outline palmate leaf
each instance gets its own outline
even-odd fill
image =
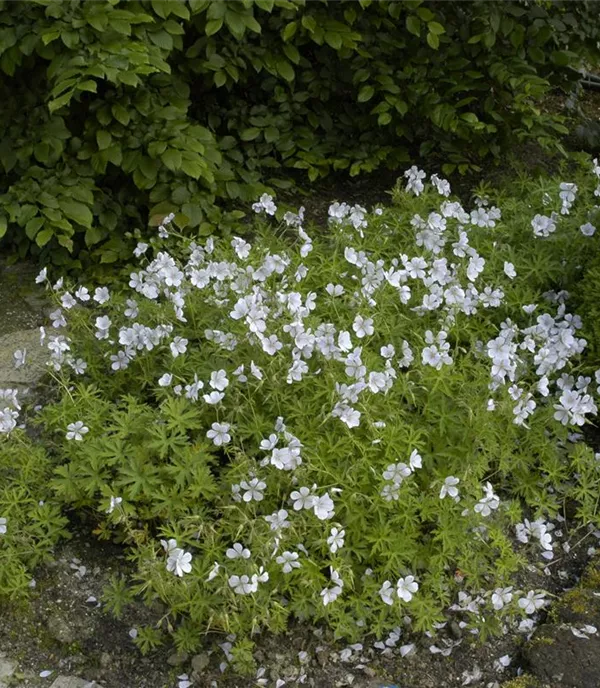
[[[120,468],[118,476],[114,481],[116,488],[122,492],[126,497],[129,502],[144,497],[150,500],[160,487],[160,473],[158,469],[143,452],[135,451],[132,455],[125,460]]]

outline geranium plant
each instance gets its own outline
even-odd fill
[[[41,332],[51,352],[50,368],[62,393],[40,413],[49,452],[61,462],[53,483],[58,500],[94,517],[100,536],[126,542],[136,567],[127,593],[116,583],[113,597],[135,594],[167,604],[169,625],[180,649],[194,648],[205,630],[246,633],[265,628],[281,630],[290,616],[323,620],[346,638],[385,633],[409,616],[416,630],[431,629],[449,606],[477,590],[483,613],[473,621],[493,626],[505,616],[535,613],[544,603],[538,592],[512,590],[511,576],[530,549],[548,558],[553,556],[553,524],[566,499],[577,502],[581,522],[595,523],[599,478],[593,453],[574,432],[596,414],[596,378],[582,366],[581,320],[569,311],[567,288],[599,238],[593,233],[600,168],[572,171],[568,182],[520,180],[502,192],[481,188],[471,210],[452,197],[448,182],[412,167],[398,182],[392,207],[371,210],[336,202],[330,207],[328,232],[306,226],[303,210],[283,212],[267,194],[253,205],[257,220],[247,238],[186,241],[168,215],[151,243],[136,246],[138,266],[120,291],[44,279],[57,301],[50,330]],[[140,636],[151,645],[158,635]]]

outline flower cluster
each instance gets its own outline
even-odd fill
[[[572,227],[578,243],[598,240],[580,231],[582,182],[556,190],[561,204],[556,211],[522,204],[520,222],[513,222],[491,200],[478,199],[472,210],[450,197],[450,184],[413,167],[405,173],[402,208],[369,212],[364,206],[335,203],[329,208],[329,233],[307,232],[303,209],[282,213],[266,193],[255,204],[256,239],[233,237],[176,243],[170,218],[157,238],[137,246],[138,267],[129,276],[128,289],[69,287],[61,280],[50,286],[59,305],[50,315],[56,332],[41,335],[51,355],[49,366],[70,393],[45,412],[75,469],[64,468],[58,483],[67,500],[100,509],[110,528],[157,519],[170,539],[163,541],[167,575],[161,557],[151,557],[147,546],[139,564],[158,573],[148,584],[166,603],[181,603],[182,577],[192,596],[212,596],[219,610],[200,619],[219,624],[226,616],[242,628],[254,594],[265,606],[259,624],[285,612],[329,617],[350,635],[377,617],[385,630],[397,627],[396,601],[420,616],[422,627],[437,617],[453,577],[451,572],[476,560],[489,568],[484,572],[492,588],[474,596],[465,592],[458,607],[470,613],[486,604],[496,612],[517,607],[527,615],[541,607],[537,594],[520,596],[499,579],[514,563],[505,553],[515,546],[508,510],[517,509],[523,491],[513,486],[525,478],[532,493],[525,505],[554,504],[573,483],[568,434],[597,412],[591,375],[572,373],[586,347],[581,320],[568,311],[566,290],[548,292],[546,275],[540,276],[513,247],[528,239],[550,262],[553,243]],[[553,460],[560,453],[560,485],[554,485],[545,464],[522,457],[529,451],[527,433],[548,438]],[[540,511],[517,527],[517,541],[538,540],[544,552],[552,552],[552,526]],[[0,427],[5,434],[15,427],[17,397],[4,391]]]

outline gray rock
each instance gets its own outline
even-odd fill
[[[49,356],[48,350],[40,345],[40,331],[28,329],[15,331],[0,337],[0,387],[16,387],[22,389],[34,386],[46,372],[46,362]],[[15,351],[26,349],[26,364],[19,368],[15,368],[13,355]]]
[[[172,666],[179,666],[188,661],[189,655],[184,652],[179,653],[174,653],[170,655],[167,659],[167,663]]]
[[[35,266],[26,264],[10,266],[0,265],[0,336],[19,330],[32,329],[42,324],[40,321],[44,307],[48,305],[48,301],[41,286],[35,284],[35,280],[38,270]]]
[[[51,688],[102,688],[102,686],[94,681],[87,681],[78,677],[66,676],[61,675],[57,677],[50,687]]]
[[[555,686],[578,688],[598,688],[600,684],[600,663],[597,659],[600,655],[600,638],[591,635],[588,640],[575,637],[569,627],[555,624],[545,624],[539,627],[525,648],[524,657],[528,666],[529,672],[545,683]]]
[[[2,679],[9,679],[14,673],[16,671],[17,665],[14,661],[7,659],[0,655],[0,688],[4,688],[7,684]]]
[[[54,639],[60,643],[67,645],[85,640],[91,637],[94,631],[93,625],[85,623],[85,619],[75,621],[71,619],[64,618],[59,611],[49,616],[46,622],[49,633]]]
[[[206,653],[202,653],[194,656],[191,662],[193,671],[197,673],[200,676],[203,671],[209,666],[210,662],[210,656]]]

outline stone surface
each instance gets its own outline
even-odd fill
[[[172,666],[179,666],[183,664],[188,661],[189,655],[184,652],[177,652],[179,653],[174,653],[170,655],[167,659],[167,663]]]
[[[0,655],[0,686],[2,685],[2,681],[11,677],[15,671],[17,666],[16,662],[11,660],[7,659]]]
[[[44,308],[48,306],[42,286],[35,284],[35,279],[38,269],[32,265],[24,263],[19,265],[7,266],[0,263],[0,336],[16,331],[36,328],[42,323],[41,319]]]
[[[544,624],[537,629],[524,651],[524,657],[529,669],[537,678],[554,686],[568,688],[598,688],[600,684],[600,638],[591,635],[588,640],[575,637],[569,627],[556,624]]]
[[[193,671],[200,674],[209,666],[210,662],[210,656],[206,653],[202,653],[194,656],[191,662]]]
[[[66,676],[61,675],[57,677],[50,687],[51,688],[102,688],[102,686],[94,681],[87,681],[78,677]]]
[[[0,337],[0,387],[16,387],[22,389],[34,386],[47,370],[45,364],[48,359],[48,350],[40,345],[40,335],[39,330],[18,330]],[[13,355],[14,351],[26,349],[26,364],[19,368],[15,368]]]
[[[85,623],[85,616],[78,620],[74,620],[68,617],[63,617],[61,613],[51,613],[46,622],[48,631],[52,638],[62,644],[69,645],[73,643],[88,639],[93,633],[93,627]]]

